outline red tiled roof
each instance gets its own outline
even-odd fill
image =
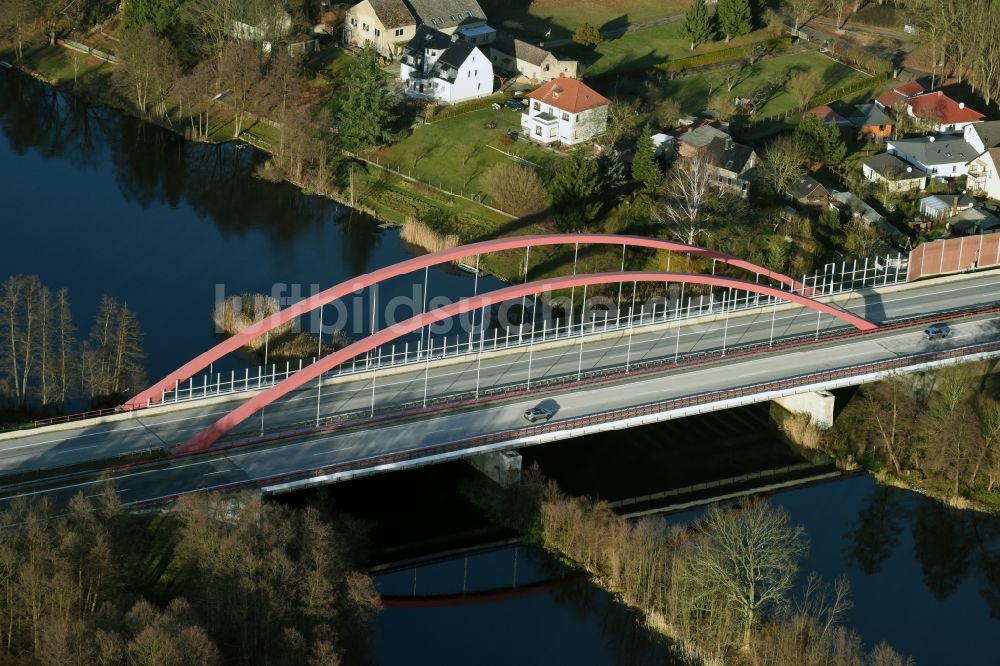
[[[931,93],[915,96],[908,99],[906,103],[915,116],[933,120],[943,124],[950,124],[976,122],[985,119],[984,115],[948,97],[941,91],[936,91]]]
[[[875,101],[886,108],[890,108],[898,102],[907,98],[905,96],[893,91],[891,91],[875,98]]]
[[[824,124],[831,124],[836,126],[849,125],[849,121],[827,105],[822,105],[806,111],[806,113],[817,117]]]
[[[902,95],[909,97],[923,93],[925,90],[923,86],[917,81],[911,81],[894,88],[894,91]]]
[[[576,79],[561,76],[548,82],[528,95],[528,97],[541,101],[563,111],[571,113],[579,113],[586,110],[602,106],[611,103],[606,98]]]

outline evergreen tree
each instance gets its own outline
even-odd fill
[[[704,0],[693,0],[692,4],[686,11],[682,25],[682,32],[690,43],[690,47],[693,51],[697,46],[711,40],[715,33],[713,18],[709,14]]]
[[[717,7],[717,15],[720,29],[728,43],[733,38],[747,34],[752,30],[753,20],[750,0],[719,0]]]
[[[602,156],[599,163],[601,180],[604,185],[606,198],[613,202],[621,201],[624,197],[628,182],[628,177],[625,166],[620,157],[618,151],[611,150]]]
[[[846,156],[847,148],[838,129],[834,126],[824,124],[815,114],[804,114],[794,132],[801,138],[808,157],[815,162],[822,162],[829,165],[836,165],[843,161]]]
[[[602,198],[602,185],[599,175],[597,161],[589,156],[586,149],[581,147],[574,150],[570,157],[562,161],[549,184],[552,205],[560,230],[567,232],[583,230],[599,216],[603,205]]]
[[[572,38],[575,43],[587,46],[595,46],[599,44],[603,41],[603,36],[598,28],[586,22],[577,29]]]
[[[180,0],[127,0],[123,12],[122,26],[126,29],[136,28],[148,25],[159,35],[164,35],[177,23],[180,13]]]
[[[651,127],[647,124],[644,128],[637,143],[632,165],[632,177],[640,186],[643,192],[651,194],[656,192],[663,183],[663,173],[656,159],[655,152],[655,147],[651,138]]]
[[[388,128],[394,117],[394,100],[377,62],[377,54],[373,46],[367,45],[359,57],[352,62],[344,88],[345,92],[341,97],[337,116],[340,123],[339,135],[342,146],[348,150],[359,152],[373,148],[389,136]]]

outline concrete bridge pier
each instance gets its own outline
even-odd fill
[[[505,450],[480,454],[466,459],[469,464],[502,487],[507,488],[519,483],[522,467],[522,456],[515,450]]]
[[[833,426],[834,418],[834,410],[835,396],[827,391],[815,391],[774,399],[774,403],[791,413],[809,416],[809,424],[820,430],[826,430]]]

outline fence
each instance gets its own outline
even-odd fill
[[[696,296],[673,298],[665,297],[658,303],[620,306],[623,295],[619,290],[618,307],[597,312],[581,310],[578,317],[572,312],[566,319],[556,318],[550,327],[548,320],[487,329],[480,325],[467,332],[435,339],[429,335],[413,343],[405,342],[375,349],[327,373],[325,378],[366,373],[399,366],[427,364],[445,359],[593,335],[694,318],[771,307],[785,301],[742,290],[720,290]],[[870,288],[906,282],[906,258],[898,254],[860,261],[831,263],[809,275],[804,275],[794,292],[813,297],[835,295],[861,288]],[[221,373],[203,374],[199,383],[193,376],[183,385],[178,382],[173,390],[163,392],[160,400],[150,406],[198,400],[227,394],[267,389],[316,361],[313,356],[311,360],[286,361],[283,368],[274,363],[258,366],[254,373],[247,367],[242,378],[231,370],[227,378]]]
[[[67,39],[58,39],[57,43],[67,48],[80,52],[85,53],[102,60],[114,64],[118,64],[118,59],[116,56],[75,41]]]
[[[961,237],[921,244],[910,252],[907,276],[907,281],[913,281],[925,276],[960,272],[1000,265],[1000,234],[987,234],[983,235]]]

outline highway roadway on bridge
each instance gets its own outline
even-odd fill
[[[521,412],[543,398],[533,397],[457,411],[445,411],[405,422],[390,420],[359,429],[332,432],[302,440],[177,460],[165,468],[145,469],[119,476],[115,482],[125,502],[136,502],[186,492],[262,480],[273,476],[423,448],[522,426]],[[661,374],[616,385],[567,387],[545,398],[559,404],[555,421],[693,394],[771,380],[941,348],[1000,338],[1000,318],[989,317],[955,324],[956,335],[947,341],[926,342],[918,330],[903,330],[826,343],[799,350],[767,352]],[[180,411],[146,410],[125,421],[97,425],[82,423],[70,430],[33,432],[22,437],[0,441],[0,469],[8,473],[66,465],[160,445],[176,445],[227,412],[235,403],[199,405]],[[866,292],[843,302],[847,309],[875,321],[1000,302],[1000,271],[957,282],[924,282],[884,293]],[[322,387],[322,415],[371,409],[371,375],[366,374]],[[376,406],[381,407],[421,400],[424,388],[423,365],[407,372],[376,377]],[[269,431],[316,419],[316,387],[296,393],[265,410],[265,427]],[[528,350],[503,355],[483,354],[480,378],[481,386],[524,384],[528,365]],[[431,397],[471,390],[475,383],[476,358],[473,354],[465,360],[435,367],[432,362],[427,391]],[[550,348],[537,346],[531,360],[531,379],[576,374],[581,347],[574,345]],[[725,336],[729,347],[768,340],[773,312],[769,308],[731,315]],[[674,329],[639,329],[631,336],[631,361],[674,357],[676,341]],[[629,338],[625,333],[613,339],[584,339],[583,370],[623,365]],[[720,348],[724,333],[723,321],[692,321],[681,326],[680,354]],[[817,317],[813,311],[777,310],[775,336],[815,333]],[[54,494],[97,493],[97,482],[85,481],[60,487]],[[255,416],[241,426],[241,437],[259,434],[260,422]],[[841,328],[831,317],[822,318],[823,330]],[[30,495],[38,491],[7,490],[7,496]]]

